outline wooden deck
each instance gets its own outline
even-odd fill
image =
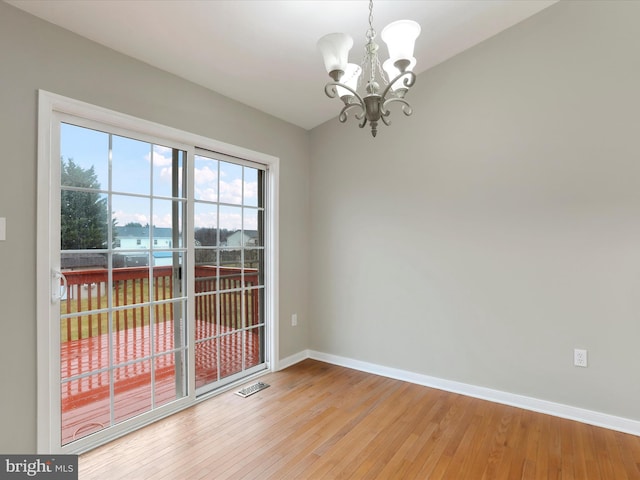
[[[174,336],[173,322],[168,321],[155,324],[152,332],[149,325],[126,329],[112,334],[113,346],[113,365],[122,365],[109,372],[109,333],[81,339],[63,342],[60,349],[61,369],[62,444],[67,443],[100,430],[111,425],[110,396],[112,379],[113,385],[113,422],[117,423],[176,399]],[[245,369],[261,363],[260,342],[257,331],[235,332],[225,326],[217,327],[207,322],[197,322],[196,329],[198,339],[216,335],[220,336],[219,343],[214,340],[202,341],[196,345],[196,387],[202,386],[241,371],[243,367],[243,335]],[[100,373],[69,380],[74,377],[96,371]],[[218,372],[218,353],[220,360]],[[152,341],[154,346],[152,359]]]

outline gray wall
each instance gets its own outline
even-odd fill
[[[394,110],[391,127],[382,127],[375,139],[352,123],[327,122],[311,132],[311,207],[311,348],[317,351],[640,420],[640,142],[640,28],[640,2],[561,2],[421,75],[409,97],[416,113],[409,118]],[[586,370],[572,366],[574,346],[588,349],[590,365]]]
[[[3,150],[0,171],[0,217],[7,217],[7,241],[0,243],[0,323],[2,330],[0,337],[0,453],[23,453],[36,452],[36,322],[35,299],[36,232],[36,152],[37,90],[42,89],[279,157],[281,161],[280,196],[280,307],[282,320],[280,328],[280,355],[282,359],[308,347],[307,273],[309,234],[309,134],[303,130],[81,38],[0,2],[0,137]],[[292,312],[299,313],[299,326],[293,329],[288,318]]]
[[[394,110],[391,127],[382,127],[376,139],[353,123],[342,125],[334,119],[309,133],[76,36],[0,2],[0,136],[3,152],[0,180],[0,216],[7,217],[8,240],[0,243],[0,383],[0,453],[35,451],[36,344],[35,293],[36,131],[36,90],[43,89],[279,157],[281,161],[280,222],[280,359],[310,349],[640,420],[637,344],[640,337],[640,168],[638,142],[640,111],[640,36],[634,22],[640,15],[640,2],[561,2],[505,32],[421,75],[409,98],[416,112],[409,119]],[[588,348],[590,367],[582,370],[572,366],[573,347]],[[288,316],[297,311],[300,325],[292,329]]]

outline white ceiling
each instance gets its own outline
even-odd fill
[[[338,100],[327,99],[323,91],[324,84],[329,80],[315,42],[322,36],[333,32],[347,32],[355,39],[349,60],[359,64],[362,57],[369,12],[367,0],[337,1],[333,0],[4,0],[9,4],[122,53],[179,76],[306,129],[310,129],[336,116],[339,110]],[[406,18],[419,22],[423,30],[416,44],[415,57],[419,60],[414,72],[419,73],[465,50],[553,4],[556,0],[374,0],[374,29],[379,32],[391,21]],[[386,57],[386,47],[381,46],[381,50]]]

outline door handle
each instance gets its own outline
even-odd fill
[[[52,273],[52,287],[51,302],[56,303],[61,300],[66,296],[68,290],[68,286],[66,277],[60,271],[54,270]],[[62,288],[61,290],[60,280],[62,280]]]

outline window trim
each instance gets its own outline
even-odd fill
[[[190,146],[187,150],[192,159],[196,149],[207,150],[264,166],[268,171],[266,190],[265,243],[271,247],[265,250],[265,302],[266,350],[265,355],[266,371],[278,370],[279,350],[279,306],[278,302],[279,258],[278,234],[279,208],[279,158],[104,108],[42,90],[38,90],[37,214],[36,307],[37,331],[37,450],[38,454],[61,453],[80,453],[73,448],[74,444],[61,447],[55,417],[52,413],[59,402],[59,384],[52,372],[59,371],[59,359],[55,343],[58,338],[50,322],[53,281],[52,274],[55,266],[51,264],[52,258],[50,239],[60,229],[49,218],[50,205],[55,205],[57,192],[51,186],[56,174],[51,157],[52,152],[59,150],[59,133],[55,125],[59,114],[66,114],[101,123],[118,130],[124,129]],[[176,402],[175,412],[168,408],[161,415],[148,415],[149,423],[186,408],[236,386],[232,383],[218,391],[195,398],[195,380],[189,378],[189,393],[184,402]],[[129,432],[125,421],[122,429],[114,429],[110,437],[102,436],[100,444]],[[193,169],[188,169],[188,185],[193,186]],[[82,451],[97,446],[86,442]],[[190,348],[191,365],[195,357],[194,349]],[[194,298],[189,298],[189,308],[193,309]],[[193,292],[194,285],[190,284],[187,291]],[[194,199],[190,188],[189,200]],[[194,229],[191,221],[188,231]],[[193,283],[193,275],[188,282]]]

